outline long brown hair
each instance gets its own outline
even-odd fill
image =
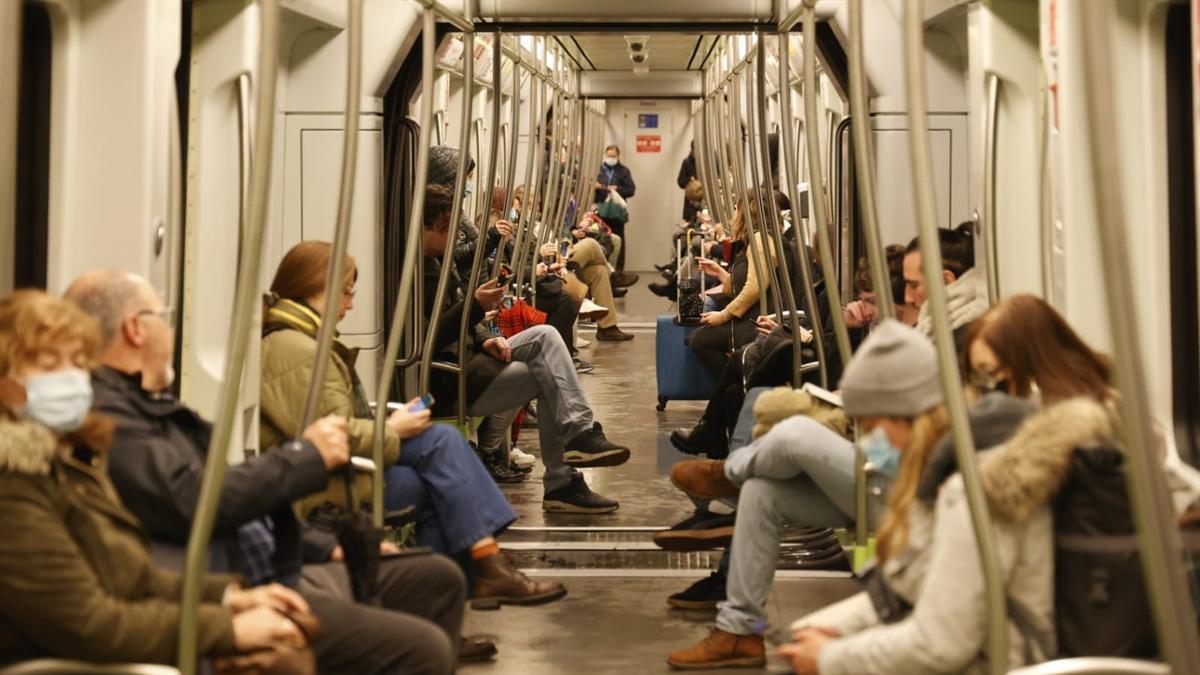
[[[326,278],[332,253],[332,246],[329,242],[314,240],[307,240],[294,245],[284,256],[278,266],[269,290],[280,298],[303,302],[325,291]],[[357,278],[357,269],[355,259],[347,253],[344,284],[351,285]],[[318,312],[322,308],[315,308]]]
[[[10,383],[9,374],[34,362],[41,353],[51,349],[53,345],[76,341],[80,342],[87,368],[97,365],[100,346],[100,332],[96,321],[81,310],[72,302],[38,290],[26,289],[17,291],[0,299],[0,380]],[[69,442],[88,446],[94,450],[106,450],[111,441],[114,425],[110,419],[95,413],[89,413],[80,429],[66,437]],[[0,399],[0,417],[16,418],[15,409],[20,402],[10,400],[7,391]]]
[[[1111,368],[1109,359],[1086,344],[1061,315],[1042,299],[1029,294],[1020,294],[1006,298],[992,307],[968,328],[963,352],[964,370],[969,371],[969,351],[975,341],[981,339],[992,349],[1001,365],[1011,373],[1016,396],[1028,397],[1035,382],[1044,402],[1048,403],[1076,396],[1088,396],[1102,402],[1110,396]]]
[[[916,496],[920,477],[934,447],[949,428],[949,415],[944,405],[940,404],[913,419],[910,439],[901,456],[899,473],[889,488],[887,509],[882,519],[877,539],[877,554],[880,561],[885,561],[891,556],[903,551],[907,545],[909,532],[908,511]]]

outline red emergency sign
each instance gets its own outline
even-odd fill
[[[636,135],[636,152],[641,153],[661,153],[661,135]]]

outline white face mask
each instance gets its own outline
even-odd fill
[[[605,157],[603,161],[607,166],[612,167],[618,164],[618,158],[612,157]]]
[[[31,376],[25,383],[26,403],[20,414],[24,417],[39,423],[61,434],[72,433],[80,428],[93,402],[93,392],[89,374],[81,369],[74,368]]]
[[[464,183],[464,196],[471,195],[474,189],[474,184],[470,182]]]

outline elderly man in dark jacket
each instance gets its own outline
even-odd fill
[[[372,673],[449,673],[454,669],[466,584],[458,567],[448,559],[428,554],[381,560],[379,579],[382,609],[353,603],[348,576],[333,539],[305,538],[314,545],[303,551],[300,526],[291,510],[292,501],[325,487],[329,470],[347,463],[349,455],[344,422],[327,417],[306,429],[305,439],[274,447],[229,469],[221,495],[214,535],[214,550],[225,558],[216,563],[243,573],[249,584],[276,581],[297,587],[324,625],[324,636],[314,645],[321,671]],[[108,470],[123,501],[141,521],[160,552],[185,545],[200,490],[211,426],[171,396],[173,336],[168,311],[146,280],[121,272],[101,269],[78,278],[66,294],[101,326],[102,366],[94,375],[95,408],[115,419],[117,426]]]

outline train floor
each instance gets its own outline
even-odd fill
[[[659,550],[652,542],[653,531],[668,527],[691,513],[691,502],[669,482],[671,464],[689,457],[673,449],[668,439],[671,428],[692,425],[702,412],[703,402],[671,401],[664,412],[656,412],[654,318],[673,309],[645,287],[658,273],[642,273],[639,283],[619,302],[620,328],[637,336],[631,342],[595,342],[594,330],[581,326],[580,336],[593,342],[580,356],[596,365],[595,371],[580,378],[605,433],[632,448],[632,459],[621,467],[584,470],[591,489],[622,503],[617,513],[600,516],[545,514],[541,509],[540,463],[525,484],[502,487],[521,518],[501,539],[501,545],[517,565],[532,576],[560,580],[569,588],[567,598],[543,607],[507,607],[498,611],[468,611],[464,631],[496,640],[501,654],[494,662],[463,667],[465,673],[544,675],[555,673],[619,673],[626,675],[667,671],[666,654],[702,639],[712,625],[714,612],[673,610],[665,599],[713,570],[721,552],[673,553]],[[768,602],[772,625],[778,625],[853,593],[855,586],[846,574],[781,572]],[[537,431],[524,430],[517,445],[537,455]],[[771,671],[785,671],[786,663],[773,657],[767,664]],[[719,671],[725,673],[764,672],[754,669]]]

